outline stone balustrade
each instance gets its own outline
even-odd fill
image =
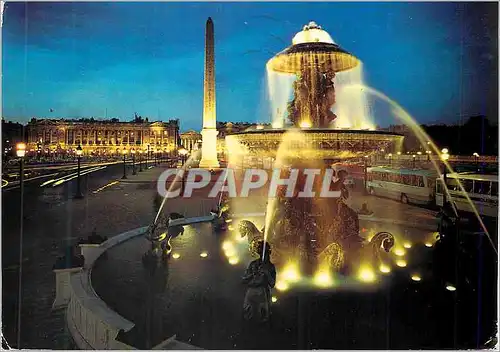
[[[85,258],[84,268],[55,269],[56,279],[56,298],[52,308],[59,308],[67,306],[66,319],[69,331],[79,349],[116,350],[132,350],[136,348],[115,339],[121,331],[127,332],[134,328],[135,324],[121,316],[106,305],[95,292],[91,284],[91,271],[96,260],[108,249],[130,239],[146,233],[147,227],[142,227],[115,236],[100,244],[80,244],[81,253]],[[175,335],[156,345],[155,349],[197,349],[196,347],[177,341]],[[209,221],[211,217],[199,217],[187,223],[196,223],[202,221]]]

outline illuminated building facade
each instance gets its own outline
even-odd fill
[[[179,120],[171,120],[164,122],[121,122],[116,119],[106,120],[82,119],[78,120],[50,119],[33,119],[27,125],[27,148],[29,152],[55,153],[73,152],[80,143],[84,154],[106,155],[120,153],[125,149],[129,153],[133,148],[137,151],[146,150],[154,151],[171,154],[177,150],[179,139]]]
[[[181,145],[190,153],[195,150],[198,150],[201,144],[202,135],[194,130],[190,130],[188,131],[180,134]]]

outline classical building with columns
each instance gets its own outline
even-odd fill
[[[39,151],[44,152],[72,152],[80,144],[84,154],[113,154],[120,153],[125,149],[128,153],[133,149],[140,151],[150,150],[165,153],[176,153],[179,141],[179,120],[174,120],[153,122],[143,121],[121,122],[116,119],[106,120],[83,119],[77,120],[53,119],[32,119],[27,125],[27,152]]]
[[[194,130],[190,130],[188,131],[180,134],[181,145],[190,153],[195,150],[198,150],[201,146],[202,135]]]

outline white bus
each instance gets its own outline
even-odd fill
[[[383,196],[398,200],[405,204],[409,203],[420,204],[431,204],[434,202],[435,182],[438,173],[432,170],[414,169],[400,169],[385,167],[371,167],[367,169],[367,180],[366,184],[367,190],[371,195]]]
[[[451,200],[454,204],[459,212],[466,213],[474,213],[471,205],[460,188],[458,182],[460,182],[470,198],[479,214],[479,215],[491,217],[498,217],[498,175],[478,174],[463,172],[465,173],[455,173],[447,174],[446,179],[446,183]],[[436,179],[436,204],[442,207],[444,202],[444,187],[443,176]]]

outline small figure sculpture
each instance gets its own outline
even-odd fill
[[[242,279],[243,283],[247,284],[248,288],[245,296],[243,309],[245,320],[251,320],[258,319],[259,322],[264,323],[270,320],[271,290],[275,285],[276,279],[276,270],[274,264],[270,262],[271,246],[263,241],[259,241],[258,248],[259,258],[251,262],[246,271]]]
[[[367,203],[363,203],[361,208],[358,213],[358,214],[363,215],[372,215],[373,213],[373,211],[369,210],[367,206]]]
[[[71,245],[66,247],[65,251],[65,255],[57,258],[56,262],[53,267],[53,269],[65,269],[83,267],[85,259],[84,259],[83,255],[77,254],[76,255],[75,246]]]

